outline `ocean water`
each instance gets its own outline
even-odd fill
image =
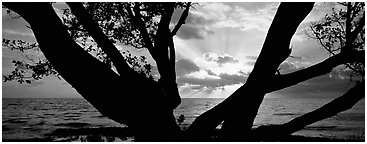
[[[2,139],[16,139],[21,140],[25,139],[44,138],[56,130],[61,129],[72,129],[95,128],[99,129],[104,128],[122,128],[126,126],[115,122],[102,115],[92,106],[85,100],[80,98],[74,99],[14,99],[4,98],[2,101]],[[359,102],[351,109],[341,113],[335,116],[313,124],[308,126],[304,129],[295,133],[295,135],[318,137],[345,138],[358,137],[364,136],[365,126],[365,110],[364,99]],[[311,99],[289,98],[265,98],[260,108],[254,123],[254,127],[261,125],[280,124],[287,122],[292,119],[315,109],[333,99]],[[185,120],[180,124],[185,125],[190,125],[197,116],[224,100],[225,99],[207,99],[202,98],[198,99],[183,99],[181,105],[173,112],[177,118],[181,115],[185,115]]]

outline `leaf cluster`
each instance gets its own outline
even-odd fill
[[[33,64],[26,63],[21,61],[13,60],[12,63],[14,63],[15,69],[8,75],[3,75],[3,78],[4,82],[11,81],[15,80],[16,81],[20,83],[24,83],[25,82],[29,84],[33,81],[42,79],[42,77],[51,75],[55,75],[59,77],[57,78],[60,78],[57,72],[50,63],[49,61],[40,61],[32,65]]]
[[[364,22],[363,25],[363,29],[359,28],[362,22],[360,21],[364,21],[364,2],[357,2],[352,4],[349,8],[347,3],[338,3],[335,5],[340,5],[343,7],[339,9],[333,8],[331,14],[326,14],[322,20],[316,22],[312,22],[309,31],[311,32],[306,34],[311,38],[316,39],[323,48],[328,51],[331,56],[335,55],[343,51],[359,51],[364,50],[365,43]],[[346,67],[353,70],[354,74],[352,75],[364,75],[364,63],[358,62],[354,62],[345,64]],[[348,40],[350,42],[348,45]],[[342,6],[346,6],[345,8]]]
[[[21,52],[23,52],[27,50],[33,49],[38,47],[38,44],[36,43],[29,43],[23,40],[15,40],[3,39],[2,42],[2,46],[8,47],[12,50],[17,50]]]
[[[151,74],[152,66],[147,62],[147,58],[144,56],[134,56],[128,51],[124,52],[122,52],[124,57],[131,68],[140,74],[145,76],[150,79],[153,79],[153,76]]]

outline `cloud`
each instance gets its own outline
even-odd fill
[[[240,74],[232,74],[222,73],[218,75],[217,75],[209,70],[201,70],[198,72],[190,73],[190,74],[183,76],[178,77],[177,81],[179,86],[190,85],[195,85],[197,90],[198,86],[202,87],[213,88],[224,87],[222,86],[231,85],[245,83],[247,79],[248,75],[244,73]]]
[[[241,74],[241,71],[246,73],[252,69],[252,67],[246,65],[246,61],[245,61],[241,59],[237,59],[236,57],[226,54],[219,54],[211,52],[208,52],[203,54],[202,53],[201,57],[195,59],[195,61],[198,65],[201,68],[207,70],[211,70],[207,72],[209,73],[217,75],[218,75],[222,73],[233,74]]]
[[[232,6],[242,7],[242,8],[247,10],[252,11],[259,9],[263,9],[267,7],[269,5],[274,4],[278,4],[275,2],[232,2],[228,3],[225,3],[228,5],[234,7]]]
[[[229,63],[238,63],[239,61],[230,56],[219,56],[217,61],[216,62],[220,64]]]
[[[278,68],[281,74],[289,73],[294,72],[305,68],[303,67],[301,67],[291,62],[285,61],[284,62],[280,64]]]
[[[196,26],[190,25],[183,25],[179,30],[177,33],[177,36],[185,40],[192,39],[204,39],[204,36],[209,34],[213,34],[215,32],[207,30],[203,27]]]
[[[305,56],[296,55],[292,55],[292,57],[290,57],[280,64],[278,68],[279,69],[281,74],[289,73],[297,71],[305,68],[311,66],[311,62],[308,61],[308,58],[304,57]],[[246,62],[247,65],[254,66],[258,57],[256,56],[247,56],[244,58],[251,60]]]
[[[181,86],[186,85],[184,84],[195,85],[199,85],[203,87],[211,87],[211,88],[215,87],[224,86],[224,84],[220,85],[220,80],[218,79],[205,78],[203,79],[192,77],[181,77],[177,78],[178,85]]]
[[[196,64],[191,61],[187,59],[181,59],[176,62],[176,75],[179,76],[185,75],[196,71],[199,71],[200,69]]]
[[[265,5],[262,3],[245,3],[252,6],[237,6],[233,4],[227,3],[221,3],[216,2],[212,3],[200,3],[200,6],[196,6],[195,9],[191,9],[187,18],[184,25],[182,25],[176,36],[186,40],[193,39],[202,39],[206,36],[214,33],[213,29],[220,28],[236,28],[242,30],[258,29],[258,30],[266,32],[269,27],[276,10],[277,4],[273,4],[267,3]],[[184,9],[176,9],[172,17],[171,29],[176,25]],[[258,9],[244,9],[254,6]]]
[[[225,98],[232,94],[232,93],[240,87],[243,85],[241,84],[237,84],[235,85],[229,85],[217,88],[214,88],[202,87],[198,89],[193,89],[191,88],[196,86],[192,85],[186,85],[179,88],[180,93],[182,97],[189,98]]]
[[[192,13],[198,16],[205,18],[207,20],[211,20],[215,22],[209,26],[215,28],[237,28],[241,30],[257,29],[261,31],[265,31],[269,28],[274,15],[278,5],[277,3],[269,3],[265,4],[257,3],[246,3],[241,6],[238,6],[234,3],[202,3],[203,7],[197,9],[197,11],[193,11]],[[260,5],[256,9],[250,8],[255,6]],[[248,4],[250,6],[244,6]]]
[[[254,66],[256,62],[257,61],[250,61],[245,63],[248,65],[253,66]]]
[[[216,74],[212,71],[208,69],[206,69],[206,71],[208,74],[209,75],[216,76]]]
[[[315,21],[318,21],[324,18],[325,14],[328,13],[330,14],[332,12],[332,8],[335,8],[337,10],[341,8],[340,5],[339,5],[334,2],[316,2],[312,10],[309,14],[304,20],[302,23],[307,23]]]
[[[256,56],[247,56],[244,58],[251,60],[245,63],[248,64],[246,65],[254,66],[258,57]]]
[[[247,59],[253,60],[257,60],[258,57],[256,56],[246,56]]]
[[[181,38],[182,39],[188,40],[189,39],[204,39],[205,36],[214,33],[214,31],[208,29],[207,25],[214,22],[212,21],[214,20],[206,20],[205,18],[194,15],[190,12],[193,10],[190,10],[189,14],[185,21],[185,24],[181,26],[181,27],[177,33],[177,36]],[[172,17],[172,29],[177,23],[183,11],[183,9],[176,9]]]
[[[316,22],[320,21],[325,18],[325,15],[328,14],[332,14],[332,10],[333,8],[336,10],[343,9],[347,8],[345,6],[341,6],[341,5],[334,2],[316,2],[312,10],[302,22],[298,28],[297,32],[295,34],[292,38],[291,43],[302,42],[303,42],[309,39],[307,35],[305,35],[306,31],[308,34],[311,34],[310,30],[310,26],[312,22]]]
[[[189,14],[185,21],[185,24],[183,25],[199,25],[203,26],[204,25],[213,24],[215,21],[212,19],[207,19],[203,17],[199,16],[195,14],[196,10],[191,8],[189,12]],[[177,23],[180,18],[182,13],[185,10],[181,9],[175,9],[175,13],[174,11],[171,22],[175,24]]]
[[[202,90],[205,88],[205,92],[208,93],[213,91],[213,89],[217,89],[222,87],[231,85],[242,84],[246,82],[249,73],[244,72],[243,68],[243,64],[237,59],[227,54],[221,55],[214,53],[208,53],[210,52],[202,54],[201,60],[196,60],[196,62],[200,61],[200,65],[198,65],[189,60],[185,59],[180,60],[176,63],[177,67],[177,82],[180,87],[184,86],[186,87],[185,91],[191,87],[189,86],[196,86],[192,89],[198,90],[198,89]]]
[[[210,61],[211,61],[215,62],[219,64],[219,66],[222,66],[223,64],[230,63],[238,63],[239,61],[233,57],[228,55],[220,55],[213,53],[205,53],[204,56],[205,60]]]
[[[329,77],[331,78],[344,80],[344,79],[348,80],[352,78],[352,80],[361,80],[361,76],[357,75],[353,75],[353,70],[350,69],[345,67],[344,65],[339,65],[341,66],[336,67],[329,73]]]
[[[236,80],[237,81],[233,81],[229,79],[221,79],[223,78],[218,79],[206,78],[202,79],[193,77],[180,77],[177,79],[179,87],[180,86],[182,86],[186,84],[193,85],[198,85],[203,87],[214,88],[222,87],[228,85],[239,84],[240,82]]]
[[[202,69],[200,71],[196,71],[192,73],[185,75],[187,77],[191,77],[201,79],[219,79],[221,78],[215,75],[209,75],[207,71]]]
[[[180,93],[184,95],[186,97],[226,97],[228,96],[237,89],[245,83],[247,79],[247,75],[239,75],[223,74],[219,74],[219,79],[207,78],[202,79],[193,77],[182,76],[177,79],[180,91]]]
[[[242,74],[244,75],[230,74],[223,73],[218,76],[223,80],[226,80],[232,82],[230,85],[235,84],[245,83],[247,79],[248,75]]]
[[[232,7],[225,4],[223,3],[214,2],[210,3],[201,3],[202,6],[198,7],[197,6],[197,10],[191,12],[194,14],[198,16],[200,16],[207,20],[217,21],[219,20],[223,20],[227,18],[227,13],[229,13],[233,9]]]
[[[291,40],[291,43],[298,42],[302,42],[307,40],[309,38],[304,34],[304,30],[301,30],[293,36]],[[302,32],[300,35],[299,32]]]

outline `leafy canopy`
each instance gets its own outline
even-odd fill
[[[144,42],[137,25],[127,10],[127,9],[131,9],[140,14],[143,21],[144,21],[149,37],[154,46],[155,37],[160,18],[165,10],[163,3],[147,2],[93,2],[89,3],[82,3],[88,12],[98,24],[100,28],[113,44],[118,45],[127,45],[139,49],[146,48],[146,44]],[[96,43],[93,39],[78,21],[75,15],[73,15],[70,9],[66,8],[63,12],[61,19],[72,39],[91,55],[112,68],[114,68],[113,63],[107,55]],[[18,60],[14,60],[15,69],[9,75],[3,75],[4,82],[16,80],[20,83],[30,83],[35,80],[38,80],[45,76],[52,75],[59,76],[50,63],[44,58],[38,58],[37,62],[32,58],[27,57],[26,59]],[[126,62],[137,72],[153,80],[151,73],[152,66],[147,61],[146,57],[142,56],[133,56],[129,51],[121,52],[124,57]],[[3,46],[22,52],[31,51],[39,47],[37,43],[31,43],[21,40],[15,40],[3,39]],[[185,8],[188,3],[177,2],[174,8]],[[8,8],[7,10],[9,14],[14,15]]]

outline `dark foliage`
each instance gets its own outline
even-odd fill
[[[364,26],[365,20],[365,2],[356,2],[354,3],[348,2],[334,4],[342,7],[339,9],[332,8],[331,14],[326,14],[322,20],[318,22],[314,22],[311,24],[309,32],[306,33],[309,37],[317,40],[319,44],[333,56],[341,52],[346,53],[353,51],[361,51],[365,49],[365,30]],[[360,76],[364,77],[364,62],[352,62],[345,64],[346,68],[353,70],[353,75]]]

